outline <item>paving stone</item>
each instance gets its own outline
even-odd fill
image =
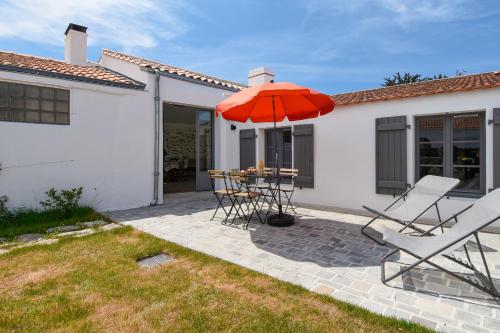
[[[489,329],[495,332],[500,332],[500,321],[499,319],[495,319],[486,317],[484,319],[484,327]]]
[[[322,294],[327,295],[331,295],[334,291],[334,289],[329,286],[321,284],[311,290],[313,291]]]
[[[368,310],[379,314],[383,314],[385,312],[386,308],[386,306],[382,304],[368,300],[364,300],[360,305]]]
[[[106,231],[111,230],[122,227],[120,224],[112,223],[108,224],[107,224],[101,227],[101,231],[102,230]]]
[[[86,229],[82,230],[79,230],[66,232],[57,234],[56,236],[58,237],[77,236],[81,236],[90,234],[95,233],[95,231],[90,229]]]
[[[473,325],[466,323],[464,323],[462,327],[462,328],[468,332],[481,333],[487,333],[491,332],[490,330],[483,327],[481,327]]]
[[[455,314],[455,318],[473,325],[481,325],[481,317],[476,314],[475,314],[461,310],[456,310]]]
[[[82,229],[80,228],[82,227],[75,225],[67,225],[63,226],[59,226],[47,229],[47,232],[50,233],[57,233],[68,232],[78,230]]]
[[[108,224],[108,222],[101,220],[95,220],[97,221],[93,221],[80,223],[80,225],[87,227],[94,227],[103,226],[107,224]]]
[[[438,323],[429,319],[418,316],[413,315],[411,318],[412,321],[419,323],[424,326],[429,328],[434,329],[437,327]]]
[[[16,240],[20,242],[26,242],[24,243],[31,242],[35,242],[40,240],[43,239],[44,236],[41,234],[23,234],[17,237],[16,236]]]
[[[10,252],[8,250],[4,249],[0,249],[0,255],[4,254],[5,253]]]

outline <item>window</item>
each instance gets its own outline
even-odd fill
[[[280,163],[280,168],[292,168],[292,133],[290,127],[285,127],[287,128],[266,129],[265,134],[265,149],[266,147],[265,159],[266,167],[276,168],[276,145],[278,145],[278,151]]]
[[[460,183],[451,194],[459,196],[476,196],[485,193],[485,162],[484,113],[455,114],[442,116],[420,117],[416,119],[417,129],[416,134],[417,138],[416,143],[416,181],[427,175],[436,175],[460,179]]]
[[[70,97],[69,90],[65,90],[45,87],[5,82],[0,81],[0,121],[54,124],[69,125],[69,99]]]

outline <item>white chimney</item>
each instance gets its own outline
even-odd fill
[[[273,72],[271,69],[264,67],[261,67],[250,70],[248,74],[248,84],[249,86],[253,86],[260,85],[266,83],[273,82],[275,77]]]
[[[88,65],[87,60],[87,27],[71,23],[70,23],[67,28],[65,32],[65,62],[70,64],[81,65]]]

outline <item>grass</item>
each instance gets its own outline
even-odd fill
[[[355,306],[313,293],[301,288],[153,237],[130,228],[122,228],[107,232],[103,232],[81,238],[66,238],[55,244],[18,249],[0,256],[0,332],[31,332],[50,331],[73,332],[114,331],[125,332],[359,332],[430,332],[421,326],[377,315]],[[173,262],[153,269],[140,269],[135,259],[163,251],[177,259]]]
[[[42,211],[30,209],[27,209],[15,211],[5,219],[0,219],[0,237],[3,237],[11,239],[21,234],[32,233],[45,233],[48,228],[65,225],[70,225],[78,223],[103,219],[103,217],[93,209],[89,207],[79,207],[65,212],[58,210],[50,210]]]

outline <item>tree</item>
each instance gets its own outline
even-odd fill
[[[384,82],[383,86],[393,86],[403,84],[419,82],[421,81],[421,74],[415,74],[405,73],[402,76],[399,72],[395,73],[392,77],[384,78]]]
[[[405,72],[402,76],[399,72],[398,72],[391,77],[385,78],[384,79],[385,82],[381,85],[384,86],[392,86],[411,83],[426,81],[440,79],[448,78],[448,76],[441,74],[435,75],[431,77],[423,77],[423,79],[421,74],[415,74],[407,73]]]

